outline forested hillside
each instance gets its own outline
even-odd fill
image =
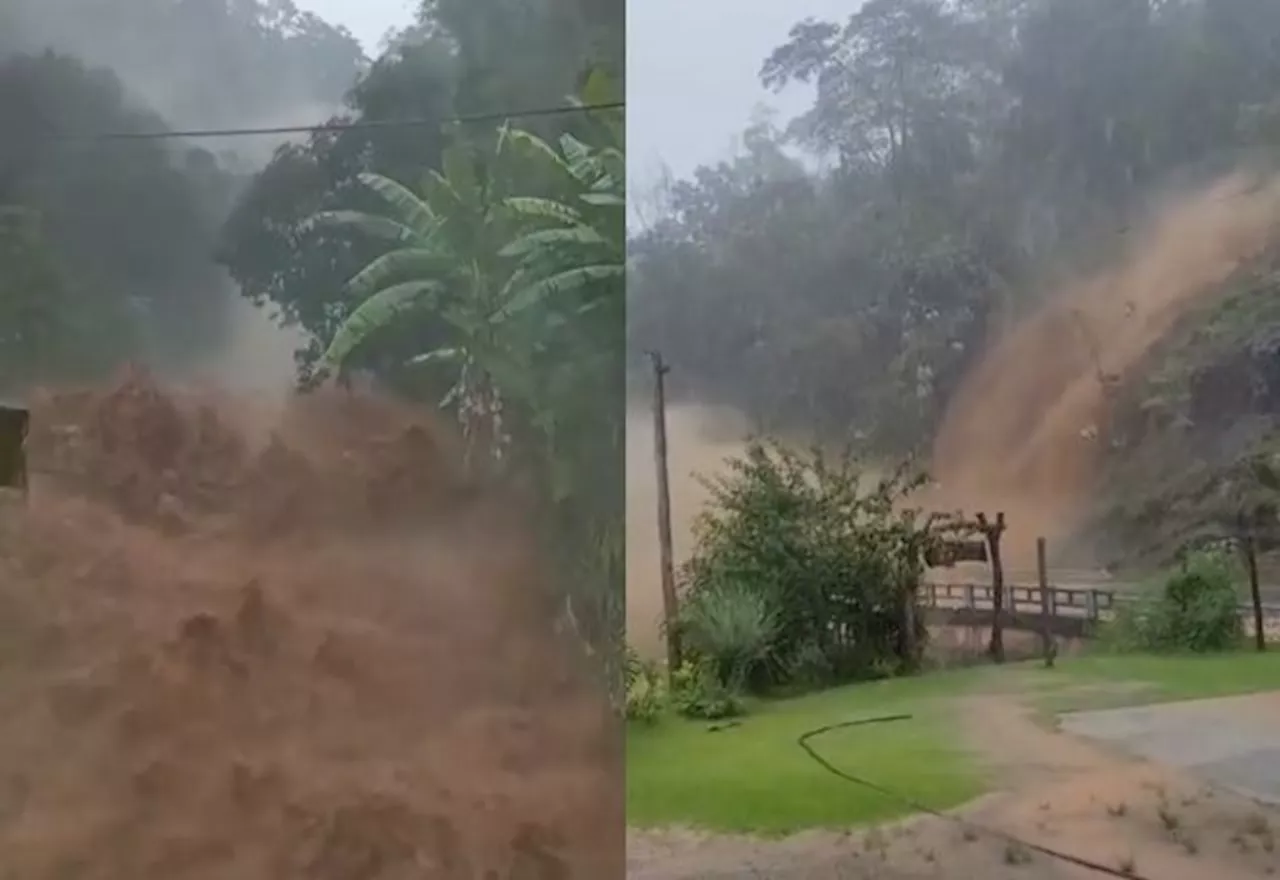
[[[673,393],[687,400],[733,406],[767,431],[816,433],[828,440],[860,438],[878,455],[930,449],[957,390],[985,351],[1056,292],[1122,258],[1160,210],[1235,170],[1265,175],[1280,156],[1280,4],[1259,0],[870,0],[844,21],[802,21],[761,65],[760,80],[768,88],[809,82],[816,97],[800,118],[751,127],[738,154],[660,192],[661,217],[634,236],[629,306],[631,351],[660,347],[673,365]],[[1226,301],[1211,296],[1176,326],[1190,353],[1170,339],[1123,376],[1115,425],[1134,423],[1125,407],[1150,410],[1150,383],[1160,376],[1160,398],[1174,409],[1213,404],[1198,413],[1171,412],[1163,423],[1213,436],[1251,412],[1268,425],[1279,411],[1266,393],[1206,391],[1210,380],[1235,388],[1267,386],[1275,282],[1268,259],[1236,270]],[[1127,528],[1112,546],[1161,543],[1158,524],[1106,509],[1107,522]],[[1146,442],[1117,428],[1096,440],[1108,458],[1143,457]],[[1181,473],[1204,445],[1185,443],[1157,466]],[[1088,327],[1075,345],[1088,356]]]
[[[235,290],[213,258],[219,230],[256,161],[267,156],[278,140],[103,140],[102,135],[162,133],[171,129],[235,127],[322,119],[335,109],[366,63],[359,46],[349,35],[284,3],[158,2],[143,0],[58,4],[17,1],[0,9],[0,109],[7,132],[0,146],[0,205],[7,207],[4,309],[40,323],[39,335],[19,323],[6,338],[4,384],[11,390],[30,381],[97,375],[130,356],[170,368],[214,352],[227,341],[227,312]]]

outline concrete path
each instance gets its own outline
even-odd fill
[[[1061,717],[1063,731],[1106,743],[1133,756],[1184,769],[1209,781],[1264,803],[1280,805],[1280,690],[1265,694],[1134,708],[1074,713]]]

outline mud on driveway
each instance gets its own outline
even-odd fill
[[[1213,772],[1231,741],[1249,746],[1252,734],[1231,735],[1228,719],[1239,718],[1259,727],[1272,718],[1270,742],[1280,744],[1280,693],[1205,703],[1195,708],[1165,707],[1181,732],[1161,734],[1160,712],[1133,710],[1146,726],[1112,712],[1088,713],[1065,726],[1148,732],[1128,738],[1114,736],[1105,744],[1072,732],[1048,730],[1034,720],[1027,707],[1008,695],[989,695],[964,700],[956,706],[971,744],[997,791],[956,812],[956,816],[982,827],[1151,880],[1250,880],[1280,874],[1280,810],[1225,787],[1231,783]],[[996,835],[977,833],[954,821],[922,816],[888,827],[851,832],[817,831],[775,841],[678,831],[632,831],[628,838],[628,877],[634,880],[725,880],[742,877],[776,880],[914,880],[918,878],[1092,880],[1102,874],[1046,858]],[[1175,741],[1188,750],[1183,760],[1160,764],[1118,746]],[[1217,748],[1203,763],[1191,760],[1195,732],[1186,722],[1187,713],[1198,713]]]

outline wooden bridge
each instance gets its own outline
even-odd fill
[[[1132,593],[1122,590],[1093,587],[1049,587],[1010,585],[1005,587],[1002,615],[1003,626],[1008,629],[1050,633],[1063,638],[1087,638],[1096,634],[1098,623],[1112,618],[1117,607],[1136,598]],[[989,627],[993,621],[993,589],[990,584],[929,582],[921,586],[921,600],[929,625],[974,628]],[[1264,628],[1274,636],[1280,635],[1280,603],[1266,603],[1264,607]],[[1240,604],[1240,611],[1246,633],[1251,636],[1254,628],[1254,613],[1252,604]]]

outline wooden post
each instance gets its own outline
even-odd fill
[[[993,613],[991,634],[987,652],[996,663],[1003,663],[1005,659],[1003,636],[1004,575],[1000,545],[1001,538],[1006,526],[1004,512],[998,512],[994,523],[989,522],[983,513],[977,514],[977,523],[988,544],[991,569]]]
[[[1046,666],[1052,666],[1056,655],[1056,647],[1052,633],[1053,613],[1052,593],[1047,574],[1047,545],[1045,537],[1038,537],[1036,545],[1037,549],[1037,575],[1039,587],[1041,592],[1042,642],[1043,657]]]
[[[901,661],[905,664],[906,668],[913,671],[917,668],[918,656],[918,642],[916,636],[916,604],[917,598],[913,591],[905,590],[902,599],[903,604],[901,618]]]
[[[1245,513],[1241,511],[1238,522],[1249,578],[1255,628],[1255,645],[1258,652],[1266,652],[1266,641],[1265,622],[1261,595],[1257,556],[1255,527],[1257,516],[1246,517]]]
[[[665,395],[665,377],[670,369],[657,352],[649,352],[654,372],[654,449],[657,484],[657,518],[665,635],[669,676],[674,675],[681,665],[682,657],[678,624],[678,603],[675,584],[668,462]]]

